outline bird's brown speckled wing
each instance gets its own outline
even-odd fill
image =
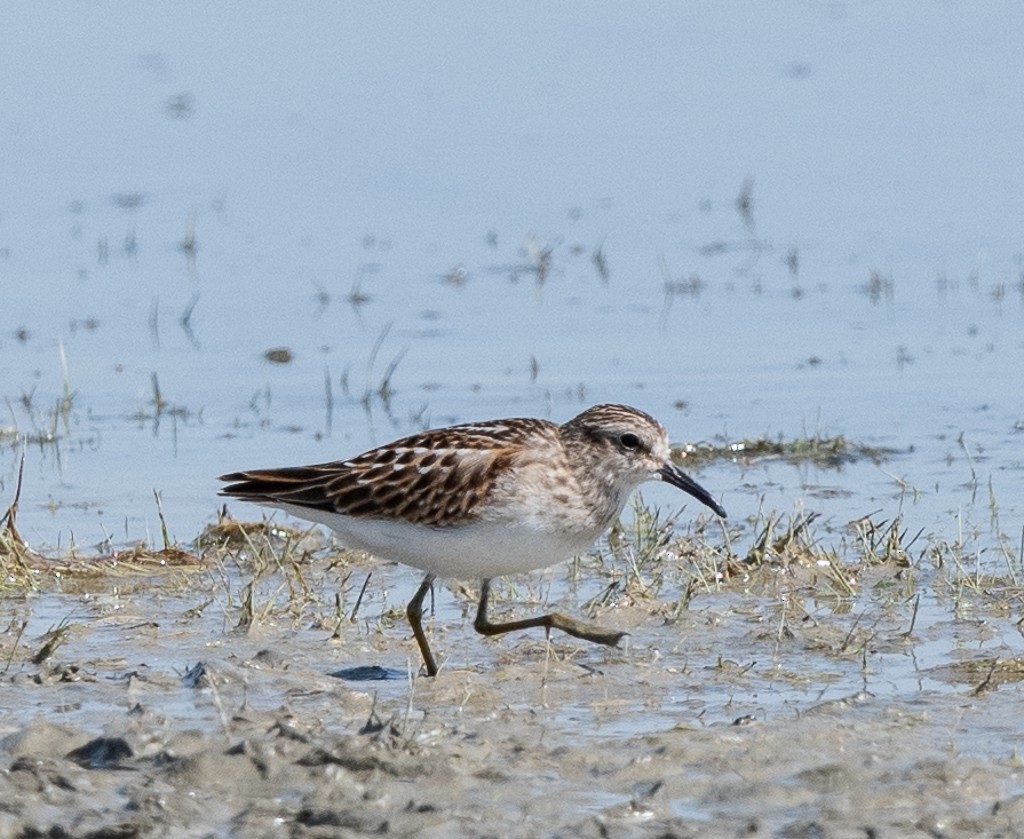
[[[264,504],[282,504],[334,512],[354,517],[397,519],[424,525],[456,524],[474,519],[478,505],[487,498],[497,476],[514,463],[525,440],[540,435],[556,441],[558,429],[554,424],[534,419],[512,419],[466,425],[419,433],[347,460],[307,466],[244,471],[223,475],[220,479],[229,483],[219,494]]]

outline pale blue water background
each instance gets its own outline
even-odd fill
[[[990,481],[1004,533],[1019,533],[1022,518],[1024,137],[1024,10],[1016,3],[720,3],[582,7],[527,3],[503,10],[479,4],[305,5],[65,3],[5,5],[0,35],[0,393],[6,400],[0,470],[3,505],[12,497],[23,435],[45,428],[64,388],[61,346],[74,403],[57,446],[28,444],[19,526],[36,547],[156,538],[156,489],[174,536],[188,541],[215,515],[216,474],[241,467],[312,462],[348,455],[422,426],[519,414],[565,418],[605,399],[633,403],[663,419],[675,441],[820,432],[912,451],[879,468],[867,463],[838,474],[776,465],[746,470],[722,463],[699,474],[738,520],[768,508],[818,510],[837,524],[866,513],[897,514],[902,481],[920,494],[903,501],[909,530],[944,533],[959,512],[987,524]],[[389,415],[376,399],[368,416],[361,399],[398,356]],[[169,404],[183,412],[152,421],[152,374]],[[261,353],[279,345],[294,351],[292,365],[270,366]],[[550,248],[550,274],[538,284],[533,254]],[[681,503],[671,489],[651,486],[646,497],[667,505]],[[752,229],[735,202],[750,179]],[[324,375],[331,378],[335,410],[327,425]],[[608,260],[606,283],[590,259],[600,247]],[[181,250],[193,219],[196,258]],[[194,299],[190,337],[177,323]],[[665,294],[697,276],[698,292]],[[354,286],[371,299],[357,307],[346,300]],[[879,296],[866,290],[873,272],[885,279]],[[452,270],[465,273],[463,285],[443,281]]]

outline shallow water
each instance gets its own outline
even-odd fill
[[[189,4],[158,13],[126,3],[9,8],[0,35],[4,165],[0,215],[0,499],[9,504],[25,454],[18,527],[34,548],[50,553],[162,539],[155,490],[172,538],[188,544],[217,514],[216,475],[243,467],[334,460],[424,426],[520,414],[564,420],[596,401],[628,401],[661,418],[675,443],[823,433],[895,450],[881,465],[864,460],[837,471],[776,461],[713,463],[698,475],[732,514],[736,551],[747,549],[758,512],[818,512],[823,535],[841,545],[852,519],[903,520],[919,565],[931,546],[957,545],[967,573],[1016,574],[1023,526],[1024,272],[1019,221],[1024,213],[1023,104],[1019,92],[1024,15],[1016,5],[845,2],[576,9],[524,4],[509,12],[462,4],[272,10]],[[703,591],[677,628],[641,619],[625,651],[586,651],[582,668],[559,662],[545,698],[531,676],[544,661],[543,643],[487,643],[472,635],[464,600],[439,591],[435,623],[453,674],[466,669],[467,689],[506,709],[545,708],[542,730],[629,742],[677,726],[722,725],[746,716],[772,723],[865,690],[875,696],[871,724],[886,729],[884,708],[928,715],[963,755],[1005,760],[1021,734],[983,712],[956,719],[956,698],[983,681],[942,675],[961,659],[1021,657],[1015,598],[1004,615],[954,608],[925,572],[912,645],[899,642],[912,617],[906,601],[884,613],[868,663],[818,652],[819,637],[775,645],[780,604]],[[321,716],[323,697],[346,688],[327,674],[355,664],[408,672],[403,623],[339,654],[321,627],[262,627],[239,647],[235,597],[168,633],[178,614],[203,601],[190,584],[181,596],[131,594],[123,625],[118,594],[38,595],[11,607],[32,643],[66,617],[86,628],[65,643],[66,661],[91,663],[102,679],[44,695],[17,680],[19,724],[37,713],[91,731],[104,724],[109,695],[90,688],[148,664],[160,673],[160,713],[212,731],[222,724],[215,704],[169,684],[199,659],[228,670],[265,648],[301,658],[313,684],[309,697],[281,674],[252,687],[251,702],[263,714],[282,700]],[[807,600],[791,608],[841,639],[880,611],[866,590],[846,612]],[[403,605],[417,580],[384,567],[374,574],[367,615]],[[420,687],[414,717],[434,702],[445,725],[460,717],[455,687]],[[683,797],[665,809],[680,818],[713,819],[717,805]],[[601,812],[631,793],[602,793],[581,782],[566,787]],[[390,709],[407,706],[408,683],[396,678],[371,688]],[[666,511],[684,503],[671,488],[648,486],[643,498]],[[533,580],[557,603],[567,590],[563,568]],[[520,670],[491,688],[504,652]],[[1004,704],[1017,687],[1009,681],[984,700]],[[266,359],[273,348],[289,349],[289,364]],[[256,519],[260,513],[232,503],[234,516]]]
[[[57,444],[29,445],[21,523],[34,542],[65,546],[152,536],[157,489],[175,536],[188,540],[213,513],[216,473],[246,465],[318,461],[352,453],[423,425],[514,414],[566,417],[603,399],[633,402],[665,420],[675,441],[820,431],[915,452],[863,477],[823,478],[854,495],[813,504],[827,515],[858,516],[899,494],[890,472],[918,491],[922,525],[931,528],[971,501],[969,453],[1007,518],[1020,517],[1022,403],[1016,378],[1024,353],[1019,225],[1023,180],[1017,137],[1024,118],[1015,88],[1022,15],[1011,3],[977,14],[959,5],[811,4],[771,7],[771,27],[741,4],[585,15],[544,8],[542,17],[411,4],[393,19],[354,8],[286,18],[203,8],[156,17],[118,3],[97,14],[59,3],[5,28],[3,107],[9,115],[6,205],[0,218],[0,274],[4,296],[0,382],[8,404],[1,489],[10,497],[20,451],[17,435],[57,434]],[[707,480],[741,518],[761,493],[786,508],[823,477],[780,471],[734,500],[742,477],[728,467],[709,470]],[[363,406],[395,361],[388,405]],[[263,352],[288,347],[295,361],[271,365]],[[66,389],[72,396],[66,422],[52,416]],[[600,250],[608,265],[605,279],[592,258]],[[164,404],[155,417],[153,376]]]

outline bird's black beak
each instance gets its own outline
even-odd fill
[[[724,518],[727,514],[720,504],[706,490],[674,464],[669,463],[664,466],[659,473],[662,480],[680,489],[689,494],[711,509],[718,515]]]

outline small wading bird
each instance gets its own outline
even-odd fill
[[[619,517],[633,489],[647,481],[663,481],[684,490],[724,518],[725,511],[708,492],[671,462],[666,430],[648,414],[625,405],[603,404],[588,409],[562,425],[531,418],[516,418],[453,426],[416,434],[346,460],[309,466],[254,470],[224,474],[221,494],[276,508],[331,528],[344,546],[417,568],[427,573],[406,611],[429,677],[439,672],[421,623],[423,601],[436,577],[483,579],[474,629],[489,636],[533,627],[556,628],[583,640],[613,646],[627,633],[577,621],[559,613],[501,623],[490,623],[487,610],[491,578],[547,567],[585,551]]]

